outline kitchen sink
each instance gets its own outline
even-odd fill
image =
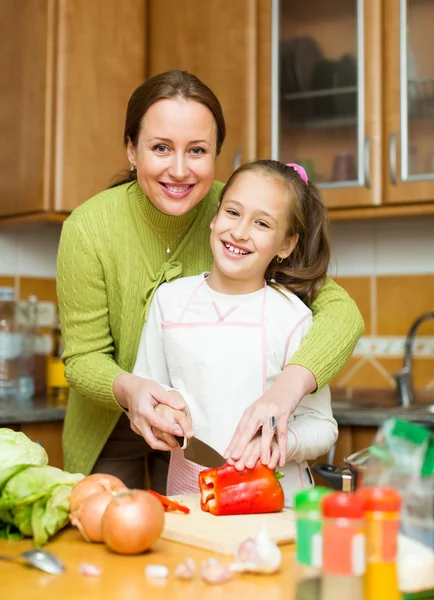
[[[409,412],[422,413],[426,413],[434,415],[434,405],[422,405],[418,404],[420,405],[411,405],[407,407],[405,407],[399,406],[393,409],[394,411],[399,412],[405,413]]]

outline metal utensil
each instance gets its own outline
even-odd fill
[[[44,550],[32,549],[33,550],[26,551],[18,555],[6,555],[0,554],[0,560],[6,560],[18,562],[23,562],[32,566],[42,571],[52,574],[62,574],[65,570],[64,563],[56,556]]]
[[[223,466],[227,462],[225,458],[218,453],[215,449],[199,439],[195,437],[186,440],[184,437],[176,437],[177,440],[184,453],[185,458],[197,464],[211,468]]]

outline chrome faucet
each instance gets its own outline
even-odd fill
[[[404,366],[392,375],[397,383],[398,401],[401,406],[408,407],[414,403],[414,392],[413,383],[412,364],[413,344],[416,333],[422,323],[433,318],[434,321],[434,311],[430,311],[417,318],[411,326],[407,335],[404,347]]]

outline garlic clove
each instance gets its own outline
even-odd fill
[[[226,582],[230,579],[232,575],[230,569],[213,558],[211,558],[202,562],[200,572],[201,577],[209,584],[221,584]]]
[[[240,572],[275,573],[280,568],[282,559],[280,551],[276,543],[272,541],[265,526],[253,538],[249,538],[241,542],[238,547],[235,556],[235,562],[230,565],[230,571]]]
[[[185,561],[177,566],[174,574],[177,577],[184,580],[192,580],[196,573],[196,565],[193,559],[187,558]]]

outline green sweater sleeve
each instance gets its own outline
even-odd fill
[[[327,384],[338,374],[352,354],[358,340],[364,331],[364,322],[356,304],[350,297],[344,289],[331,279],[327,279],[311,306],[313,314],[313,324],[307,335],[305,336],[299,349],[291,358],[289,364],[297,364],[303,366],[312,372],[316,379],[318,387],[317,392]]]
[[[59,247],[57,263],[57,290],[64,343],[65,349],[62,358],[66,366],[65,375],[68,382],[78,393],[113,410],[120,410],[114,396],[112,390],[114,379],[124,371],[116,364],[113,357],[114,347],[109,325],[107,296],[102,267],[95,253],[87,244],[75,221],[66,221],[63,226]]]

